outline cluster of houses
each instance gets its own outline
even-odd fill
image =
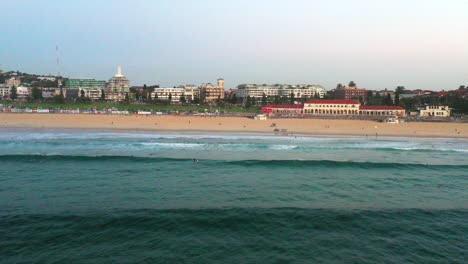
[[[130,97],[135,97],[138,91],[140,95],[147,91],[143,91],[143,87],[130,87],[130,82],[122,73],[121,67],[119,66],[116,73],[109,81],[99,80],[88,78],[68,78],[64,80],[62,85],[62,79],[54,77],[44,77],[51,81],[59,81],[57,87],[47,88],[41,88],[41,98],[50,98],[61,94],[68,99],[74,99],[82,97],[90,98],[90,100],[123,101]],[[217,100],[224,99],[225,93],[224,80],[220,77],[215,84],[205,83],[200,86],[192,85],[183,85],[176,87],[160,87],[152,88],[147,95],[160,100],[167,100],[176,103],[180,102],[185,99],[188,102],[202,98],[204,102],[208,102]],[[0,85],[0,98],[11,98],[13,86],[16,90],[17,99],[29,98],[33,95],[33,88],[26,86],[22,86],[21,77],[13,76],[6,80],[5,83]]]
[[[281,105],[268,104],[261,109],[264,114],[281,116],[282,115],[300,115],[305,116],[309,115],[326,116],[369,116],[374,117],[395,116],[406,117],[406,110],[400,106],[378,106],[362,105],[358,100],[342,99],[316,99],[307,101],[303,104]],[[450,116],[451,112],[448,106],[426,106],[425,108],[420,110],[420,116],[445,117]]]

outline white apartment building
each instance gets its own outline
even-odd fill
[[[5,85],[6,86],[1,86],[0,89],[0,98],[8,98],[10,94],[11,90],[11,88]]]
[[[304,84],[300,85],[289,85],[281,84],[269,85],[265,84],[261,85],[255,84],[243,84],[238,86],[235,93],[237,97],[244,98],[248,96],[255,98],[262,98],[264,93],[267,97],[280,96],[290,96],[292,92],[295,98],[309,98],[313,97],[317,95],[321,98],[325,97],[326,92],[325,88],[319,85],[308,85]]]
[[[30,94],[30,88],[22,86],[20,86],[16,88],[17,90],[17,94],[18,98],[25,98],[29,96]]]
[[[424,116],[441,117],[448,117],[451,115],[451,111],[448,106],[426,106],[425,109],[421,109],[420,112],[420,116]]]
[[[170,95],[171,97],[171,102],[180,102],[180,99],[184,94],[186,101],[190,101],[195,99],[195,98],[199,97],[200,93],[200,89],[198,86],[192,85],[184,85],[182,86],[170,88],[155,88],[151,95],[152,98],[155,99],[157,94],[157,96],[158,100],[169,100]]]
[[[56,77],[48,76],[40,76],[36,78],[40,79],[38,80],[54,81],[56,80]]]
[[[104,89],[97,87],[80,87],[79,89],[78,96],[81,97],[81,91],[85,92],[84,93],[84,96],[89,98],[92,100],[97,100],[101,99],[102,90]]]

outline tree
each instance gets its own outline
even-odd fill
[[[146,84],[144,84],[143,87],[143,95],[144,99],[147,99],[149,97],[148,94],[148,90],[149,92],[148,88]]]
[[[81,92],[81,97],[80,95],[81,99],[83,99],[85,98],[85,94],[84,90],[81,90],[80,94]]]
[[[128,104],[130,101],[129,93],[126,93],[125,96],[124,103]]]
[[[344,86],[340,83],[338,83],[336,89],[342,89],[343,87]]]
[[[250,108],[251,104],[251,97],[248,95],[246,99],[245,106],[246,108]]]
[[[199,96],[195,96],[191,102],[193,104],[199,104],[200,102],[200,97]]]
[[[386,93],[388,94],[386,95],[384,101],[384,105],[390,106],[392,105],[392,101],[390,93]]]
[[[150,103],[152,102],[152,92],[150,91],[149,90],[147,98],[147,102]]]
[[[180,98],[180,102],[184,104],[186,103],[186,101],[185,94],[182,94]]]
[[[395,97],[394,102],[396,106],[400,105],[400,95],[405,89],[405,87],[403,86],[398,86],[395,91]]]
[[[267,103],[267,98],[265,93],[263,93],[262,98],[262,106],[265,106]]]
[[[236,94],[234,94],[236,93],[232,94],[231,99],[231,103],[235,105],[236,103],[237,105],[238,101]]]
[[[365,100],[368,105],[370,101],[371,101],[373,97],[373,92],[371,91],[367,91],[366,94],[366,100]]]
[[[14,86],[12,86],[10,94],[10,98],[13,100],[16,100],[17,98],[17,88]]]
[[[33,87],[35,88],[32,88],[32,95],[33,99],[42,99],[42,90],[37,87]]]
[[[169,93],[168,99],[169,105],[171,103],[172,99],[172,93]]]
[[[356,83],[353,81],[349,81],[351,82],[347,85],[350,87],[356,87]]]
[[[105,99],[105,93],[104,89],[101,89],[101,101],[105,101],[106,97]]]
[[[55,96],[54,95],[54,99],[53,97],[55,103],[59,103],[61,104],[65,102],[65,96],[64,98],[63,88],[60,88],[60,94]]]
[[[280,96],[279,95],[275,95],[274,100],[274,104],[280,104]]]
[[[294,100],[295,102],[294,98],[295,100],[294,93],[292,93],[290,94],[290,98],[289,102],[291,105],[294,104]]]
[[[404,92],[403,91],[405,90],[405,87],[403,86],[398,86],[395,91],[395,92],[400,94]]]

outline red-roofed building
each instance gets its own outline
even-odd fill
[[[261,109],[262,112],[266,114],[301,114],[303,110],[303,105],[278,105],[268,104]]]
[[[359,107],[359,115],[382,116],[388,116],[393,115],[400,116],[404,116],[406,113],[405,109],[400,106],[371,106],[363,105]]]
[[[359,114],[359,110],[360,102],[355,100],[337,99],[323,99],[319,100],[310,100],[305,103],[304,108],[304,114],[325,115],[355,115]]]

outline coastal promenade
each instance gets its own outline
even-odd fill
[[[104,129],[147,130],[170,131],[208,131],[273,133],[274,129],[286,129],[290,135],[298,134],[321,135],[344,135],[367,136],[371,137],[382,136],[427,137],[468,138],[468,123],[414,122],[395,124],[384,123],[368,120],[307,119],[294,118],[259,120],[255,120],[245,117],[203,116],[146,115],[127,115],[53,114],[21,113],[0,113],[0,127],[9,128],[71,128]]]

